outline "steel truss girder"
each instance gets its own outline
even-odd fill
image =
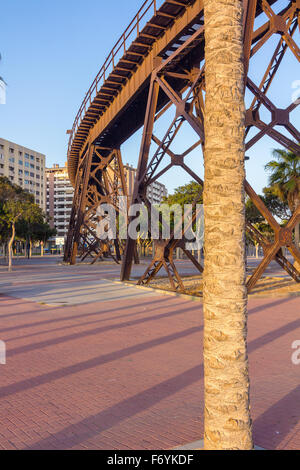
[[[203,187],[203,181],[185,164],[185,159],[193,149],[203,143],[204,135],[203,125],[197,115],[193,113],[196,100],[199,107],[198,94],[194,93],[195,89],[204,85],[203,78],[203,70],[194,68],[192,73],[181,75],[183,80],[190,82],[185,99],[178,95],[167,81],[168,73],[164,74],[160,67],[157,71],[153,72],[151,80],[139,161],[132,202],[137,203],[143,202],[149,207],[146,194],[147,187],[174,166],[180,166]],[[148,283],[164,266],[173,289],[184,288],[173,261],[173,252],[180,242],[171,235],[171,239],[156,243],[158,250],[150,266],[140,280],[141,284]],[[160,89],[167,95],[176,108],[175,116],[161,142],[154,134],[153,130]],[[178,133],[184,121],[188,122],[199,136],[199,140],[181,155],[176,155],[170,150],[170,146]],[[128,237],[123,261],[121,275],[121,280],[128,280],[130,276],[135,241]],[[171,162],[159,173],[155,173],[167,154],[171,158]],[[149,157],[151,141],[155,142],[159,146],[149,162]],[[189,252],[189,257],[202,273],[203,268]]]
[[[300,252],[293,243],[292,236],[293,231],[298,222],[300,222],[300,207],[296,210],[286,226],[281,227],[247,181],[245,183],[245,190],[247,194],[253,202],[259,211],[265,218],[274,232],[274,241],[270,241],[257,230],[252,224],[248,223],[246,225],[246,229],[250,237],[260,244],[263,248],[264,253],[264,257],[262,261],[257,267],[247,283],[248,292],[250,292],[255,286],[257,282],[272,260],[275,260],[296,282],[300,282],[300,273],[286,258],[283,254],[282,249],[285,246],[299,263],[300,261]]]
[[[173,166],[179,165],[199,182],[198,178],[184,162],[184,155],[178,156],[171,151],[170,147],[183,122],[187,121],[200,137],[199,145],[204,146],[204,116],[205,66],[199,68],[193,63],[182,67],[180,60],[192,50],[200,46],[204,36],[204,26],[201,26],[187,41],[164,61],[159,64],[153,71],[150,85],[138,166],[137,178],[134,190],[133,201],[138,202],[145,201],[147,186],[164,174]],[[290,115],[298,103],[293,103],[285,109],[278,108],[266,95],[288,49],[290,49],[296,59],[300,61],[299,49],[293,38],[299,22],[300,0],[291,1],[289,5],[276,15],[267,0],[244,0],[244,46],[245,86],[253,95],[253,100],[246,114],[246,126],[245,137],[247,137],[250,129],[255,127],[259,132],[245,143],[246,151],[265,135],[267,135],[286,148],[299,153],[300,134],[290,121]],[[264,248],[264,258],[247,283],[249,293],[253,288],[271,261],[276,260],[298,283],[300,280],[300,272],[283,256],[282,247],[286,246],[295,259],[300,265],[300,253],[292,241],[292,232],[300,217],[299,207],[285,228],[281,228],[246,180],[245,191],[274,230],[275,238],[274,242],[265,239],[251,224],[247,224],[247,231],[255,240],[259,240]],[[172,236],[170,240],[161,240],[158,245],[158,253],[139,281],[142,284],[148,284],[157,274],[163,266],[167,272],[171,286],[175,290],[182,289],[182,282],[173,262],[173,250],[176,245],[172,245]],[[280,40],[258,86],[248,76],[249,62],[273,34],[280,34]],[[154,122],[172,105],[176,106],[176,115],[162,141],[153,134]],[[129,280],[135,241],[128,238],[121,273],[121,280]],[[184,100],[170,85],[168,78],[182,79],[184,84],[182,88],[187,93]],[[156,112],[158,96],[161,89],[170,100],[162,111]],[[268,21],[254,31],[254,21],[258,11],[265,13]],[[258,114],[262,105],[271,112],[272,119],[269,124],[264,123]],[[157,144],[158,148],[149,163],[149,156],[151,139]],[[171,159],[171,163],[157,173],[158,168],[167,154]],[[282,126],[290,133],[291,138],[278,131],[274,126]]]
[[[79,164],[76,180],[75,190],[69,228],[65,250],[64,261],[72,264],[76,264],[76,258],[78,254],[83,262],[89,256],[93,258],[92,264],[98,260],[107,257],[113,259],[117,264],[121,259],[121,248],[118,236],[113,240],[99,238],[97,234],[97,225],[103,218],[99,212],[99,207],[103,204],[111,204],[118,214],[120,209],[118,203],[118,196],[127,196],[127,189],[120,149],[111,149],[105,148],[95,145],[90,145],[83,155]],[[115,256],[113,253],[113,248],[115,251]]]

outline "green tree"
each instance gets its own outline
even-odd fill
[[[14,184],[6,177],[0,177],[0,204],[3,204],[5,201],[13,199],[17,199],[32,203],[34,203],[34,196],[29,193],[25,190],[19,186]]]
[[[283,222],[290,218],[291,214],[287,203],[279,198],[274,192],[272,188],[267,187],[263,189],[263,195],[259,196],[269,210],[272,214],[274,216],[278,218]],[[259,211],[254,204],[250,198],[247,198],[246,203],[246,221],[256,224],[265,220],[263,215]]]
[[[0,177],[0,238],[1,242],[7,244],[9,262],[8,260],[9,270],[11,270],[12,262],[12,250],[14,241],[16,236],[20,239],[25,240],[30,247],[33,241],[40,241],[45,243],[49,237],[55,235],[56,231],[51,229],[41,208],[34,203],[34,197],[25,190],[13,183],[5,177]]]
[[[19,237],[23,239],[26,243],[27,257],[31,258],[32,244],[35,238],[35,228],[37,224],[43,224],[44,220],[44,215],[42,210],[37,204],[32,204],[31,211],[26,213],[19,221],[17,228],[17,232]]]
[[[57,230],[55,228],[51,228],[48,222],[46,221],[44,222],[37,222],[33,224],[32,231],[32,237],[33,241],[37,241],[41,243],[41,256],[43,256],[44,251],[44,247],[48,239],[55,236],[57,234]]]
[[[272,188],[267,187],[263,189],[263,195],[259,196],[269,210],[272,214],[274,216],[281,221],[281,225],[285,225],[290,217],[291,215],[287,202],[281,200],[278,195],[275,194]],[[274,232],[271,227],[249,197],[246,201],[246,220],[252,224],[261,233],[270,241],[274,239]],[[250,235],[246,234],[247,241],[255,244],[256,250],[256,257],[258,257],[258,252],[259,244],[255,241],[254,241]]]
[[[16,233],[16,225],[22,216],[29,210],[29,206],[33,203],[34,199],[32,195],[25,191],[20,187],[13,184],[7,177],[0,177],[0,238],[2,243],[7,244],[8,252],[8,267],[11,271],[12,261],[12,249]]]
[[[33,242],[40,242],[43,246],[50,237],[56,235],[56,229],[51,229],[42,210],[39,206],[35,204],[31,204],[31,210],[26,212],[19,220],[16,229],[19,238],[23,239],[26,243],[27,255],[29,259],[31,257],[32,247]],[[42,249],[42,255],[43,253],[43,247]]]
[[[4,220],[11,232],[9,241],[8,242],[8,270],[11,271],[12,267],[12,251],[13,243],[15,239],[16,229],[16,224],[20,218],[26,216],[30,213],[32,204],[28,202],[25,202],[19,199],[15,198],[14,199],[8,200],[3,203],[1,218]]]
[[[264,220],[264,218],[263,216],[256,207],[250,198],[247,198],[246,203],[246,218],[247,222],[249,222],[253,224],[256,224]]]
[[[0,241],[2,245],[6,244],[9,238],[10,233],[10,229],[4,216],[3,207],[5,201],[10,199],[13,197],[14,193],[13,189],[8,178],[4,177],[0,177]]]
[[[202,190],[202,186],[195,182],[191,181],[191,182],[185,185],[176,188],[173,195],[169,195],[168,197],[163,199],[163,203],[170,205],[178,204],[182,206],[182,207],[187,204],[192,204],[193,202]],[[198,202],[198,204],[202,204],[203,198],[201,197]]]
[[[191,205],[197,200],[197,205],[203,204],[203,197],[202,193],[203,189],[201,185],[193,181],[179,187],[174,190],[174,194],[168,196],[163,199],[162,204],[167,204],[167,205],[175,207],[176,205],[181,206],[183,215],[184,205]],[[180,220],[176,221],[176,217],[174,213],[168,214],[167,213],[165,218],[165,214],[162,210],[162,215],[166,221],[170,220],[170,224],[171,230],[175,227]],[[193,226],[193,230],[196,231],[196,221]]]
[[[283,222],[288,220],[291,216],[291,212],[288,205],[286,201],[281,199],[274,191],[273,188],[267,187],[263,189],[262,199],[266,206],[274,216],[278,218]]]
[[[270,172],[269,180],[269,184],[274,194],[278,196],[282,201],[287,203],[290,210],[293,214],[297,210],[300,205],[300,156],[292,152],[274,148],[273,155],[275,159],[269,162],[265,167],[266,170]],[[299,231],[300,225],[299,223],[295,229],[295,242],[298,249],[299,246],[299,240],[300,236]]]

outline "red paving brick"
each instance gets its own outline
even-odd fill
[[[0,411],[0,449],[167,449],[198,440],[203,436],[202,306],[200,302],[193,302],[180,297],[162,296],[117,302],[100,302],[69,307],[48,307],[19,299],[2,296],[0,339],[7,342],[7,366],[1,366]],[[300,395],[300,366],[293,365],[291,359],[293,341],[300,339],[299,298],[266,299],[252,298],[249,304],[249,340],[252,412],[254,423],[255,444],[270,449],[300,449],[299,405]]]

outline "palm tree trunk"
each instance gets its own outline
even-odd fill
[[[16,224],[12,223],[12,232],[11,237],[8,244],[8,271],[11,272],[12,270],[12,248],[15,236],[15,225]]]
[[[205,382],[205,449],[253,449],[249,405],[249,389],[247,343],[247,303],[245,259],[244,128],[245,109],[244,104],[243,24],[243,3],[239,0],[204,0],[205,25],[206,89],[205,128],[205,185],[204,194],[205,240],[204,301],[204,360]]]

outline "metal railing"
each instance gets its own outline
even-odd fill
[[[152,16],[156,14],[157,8],[163,4],[164,0],[145,0],[143,4],[135,16],[117,42],[112,49],[101,68],[88,91],[86,94],[84,99],[76,116],[70,135],[68,148],[68,152],[70,151],[74,137],[87,110],[98,93],[98,92],[104,83],[106,79],[113,70],[121,58],[127,51],[126,44],[130,45],[135,38],[133,38],[134,35],[139,36],[140,32]]]

